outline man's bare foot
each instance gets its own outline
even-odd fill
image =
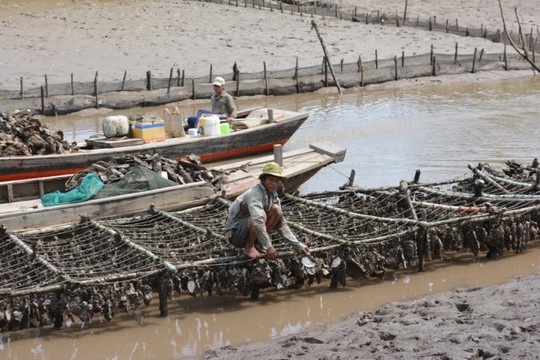
[[[249,257],[253,259],[258,259],[262,257],[262,255],[255,247],[251,247],[249,248],[245,248],[245,254]]]

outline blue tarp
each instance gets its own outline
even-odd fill
[[[86,201],[92,198],[101,191],[104,186],[104,184],[98,176],[94,173],[88,173],[83,179],[79,187],[66,192],[62,192],[58,190],[54,192],[45,194],[41,198],[42,205],[46,207],[57,205],[68,204]]]

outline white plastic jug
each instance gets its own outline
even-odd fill
[[[218,115],[204,115],[199,118],[198,124],[199,136],[207,136],[220,135],[220,119]]]

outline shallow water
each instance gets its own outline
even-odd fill
[[[356,184],[365,187],[397,185],[401,179],[412,179],[417,168],[422,171],[421,181],[434,181],[461,176],[467,172],[467,165],[482,162],[497,164],[509,159],[528,163],[539,154],[540,81],[537,77],[493,83],[394,89],[375,87],[347,91],[343,96],[312,94],[253,100],[239,99],[239,107],[244,108],[262,104],[271,107],[308,111],[310,118],[290,140],[285,149],[298,148],[319,140],[332,141],[347,148],[347,156],[343,163],[333,165],[323,170],[302,187],[302,192],[334,190],[345,182],[351,169],[356,169]],[[540,248],[531,248],[524,253],[495,261],[476,260],[471,254],[446,254],[444,261],[430,262],[422,274],[412,270],[389,275],[384,281],[351,281],[347,287],[333,291],[327,290],[328,283],[292,290],[263,293],[259,301],[254,302],[243,296],[203,297],[180,296],[170,304],[168,318],[160,318],[156,305],[140,310],[136,317],[117,317],[110,323],[100,323],[99,319],[83,330],[77,323],[73,328],[56,332],[49,330],[33,330],[0,336],[0,359],[160,359],[197,357],[206,349],[266,339],[294,333],[314,325],[338,320],[357,311],[374,309],[388,302],[417,298],[423,295],[462,287],[491,285],[538,271],[540,266]],[[100,122],[106,115],[86,117],[82,122],[79,115],[46,120],[53,126],[66,132],[66,137],[83,138],[100,127]],[[190,113],[206,104],[182,106],[182,111]],[[160,108],[139,110],[146,112],[161,112]]]

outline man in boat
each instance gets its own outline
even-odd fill
[[[212,112],[217,113],[226,117],[227,122],[230,124],[237,115],[237,108],[235,102],[233,98],[230,94],[225,91],[225,80],[221,77],[216,77],[213,82],[214,94],[211,96]]]
[[[230,124],[237,116],[238,110],[232,95],[231,95],[225,91],[225,81],[223,77],[215,77],[213,83],[214,94],[211,97],[212,110],[198,109],[196,116],[188,117],[186,131],[189,128],[197,128],[197,123],[200,117],[205,114],[212,114],[219,115],[223,122],[225,120]]]
[[[246,255],[253,259],[265,257],[269,259],[276,259],[276,252],[272,244],[270,235],[275,229],[300,252],[309,255],[309,248],[299,241],[288,226],[283,216],[280,200],[277,193],[279,188],[286,179],[282,174],[282,169],[277,163],[273,162],[265,165],[259,178],[260,182],[237,197],[230,207],[226,225],[226,235],[232,245],[244,249]],[[256,243],[261,248],[262,253],[255,248]]]

